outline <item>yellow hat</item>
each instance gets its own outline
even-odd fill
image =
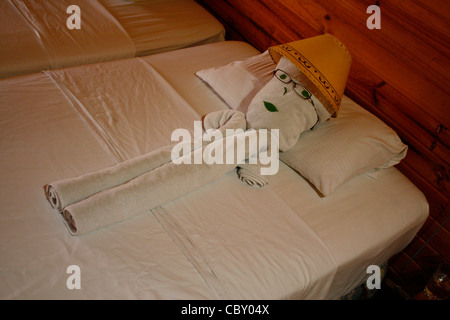
[[[330,34],[322,35],[268,48],[271,57],[277,65],[283,55],[300,70],[304,79],[295,79],[300,82],[313,94],[317,97],[331,115],[335,116],[338,112],[345,88],[352,60],[351,55],[344,45],[340,41]]]

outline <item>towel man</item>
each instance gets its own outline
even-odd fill
[[[313,129],[319,124],[337,115],[350,68],[351,57],[344,45],[331,35],[327,34],[269,48],[269,52],[276,65],[273,78],[256,94],[249,106],[246,114],[235,110],[218,111],[205,116],[204,125],[206,130],[217,129],[223,131],[227,129],[241,129],[247,133],[251,130],[255,132],[260,129],[277,130],[278,147],[280,151],[287,151],[295,145],[303,131]],[[45,186],[46,196],[51,205],[59,211],[72,234],[82,234],[127,219],[175,199],[205,185],[237,167],[235,164],[175,164],[171,156],[171,145],[105,170],[80,177],[56,182]],[[255,165],[246,163],[239,166],[237,171],[240,179],[251,185],[265,186],[267,182],[254,168],[259,168],[260,164]],[[195,158],[195,153],[203,152],[210,144],[203,144],[198,148],[191,146],[182,156]],[[258,151],[272,152],[272,142],[267,141],[266,145]],[[246,159],[255,155],[247,152]]]

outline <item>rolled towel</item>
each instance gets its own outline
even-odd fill
[[[238,178],[242,181],[253,187],[264,187],[269,184],[269,180],[270,176],[278,172],[279,159],[278,154],[278,133],[273,130],[271,130],[261,136],[261,132],[257,132],[259,146],[260,150],[257,154],[249,155],[244,164],[240,165],[237,169]]]
[[[149,210],[174,200],[197,189],[222,176],[236,167],[232,165],[209,165],[203,164],[197,165],[175,164],[171,162],[144,174],[124,184],[98,193],[88,198],[68,206],[63,211],[63,216],[71,234],[76,235],[84,234],[145,213]]]
[[[108,168],[73,178],[64,179],[50,183],[44,186],[45,195],[51,206],[61,212],[65,207],[102,191],[122,184],[171,161],[172,149],[175,144],[171,144],[160,148],[138,157],[130,159]],[[242,112],[231,110],[224,110],[208,114],[205,118],[207,125],[207,129],[219,129],[225,137],[225,129],[246,129],[245,116]],[[204,139],[200,137],[190,143],[186,150],[190,152],[196,148],[209,144],[211,139]],[[176,144],[180,147],[180,142]],[[186,149],[180,148],[181,151]]]
[[[44,186],[45,195],[51,206],[61,212],[65,207],[88,197],[99,192],[127,182],[142,174],[171,161],[171,154],[172,146],[166,146],[143,155],[120,163],[111,167],[77,177],[73,178],[64,179],[50,183]]]
[[[207,184],[221,177],[228,172],[236,169],[236,164],[210,164],[206,161],[200,164],[176,164],[170,162],[143,174],[121,185],[102,191],[82,200],[65,207],[63,211],[63,217],[72,235],[79,235],[119,222],[144,213],[151,209],[174,200]],[[184,157],[195,159],[197,153],[202,153],[203,159],[205,155],[205,148],[224,148],[223,155],[228,150],[235,147],[237,143],[241,143],[251,134],[255,135],[255,132],[247,132],[233,137],[237,141],[234,146],[223,142],[224,139],[213,142],[203,148],[199,148]],[[243,160],[249,156],[248,149],[245,155]]]
[[[264,187],[269,184],[268,177],[269,176],[264,176],[260,174],[261,166],[260,164],[251,164],[245,163],[247,164],[240,165],[237,169],[237,173],[238,177],[241,181],[246,183],[250,186],[255,187]]]

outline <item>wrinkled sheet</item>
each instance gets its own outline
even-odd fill
[[[0,4],[0,22],[1,26],[0,37],[0,78],[10,76],[104,61],[140,56],[224,40],[225,31],[222,25],[210,14],[193,0],[164,0],[137,2],[118,0],[54,0],[50,1],[32,0],[2,0]],[[67,8],[71,5],[77,5],[80,9],[80,29],[69,30],[66,22],[71,19],[73,11],[67,13]]]
[[[187,228],[190,223],[196,231],[184,233],[187,242],[192,243],[198,230],[205,230],[208,235],[217,226],[218,216],[210,215],[212,226],[207,226],[207,216],[203,215],[217,205],[221,210],[224,220],[230,219],[230,212],[235,214],[235,224],[230,226],[227,236],[236,241],[238,233],[244,235],[242,241],[250,241],[250,246],[246,248],[241,244],[241,258],[251,251],[252,257],[248,260],[236,259],[234,264],[229,263],[236,244],[231,247],[223,241],[223,248],[217,245],[225,236],[217,231],[218,239],[212,239],[210,234],[194,244],[203,255],[207,255],[199,265],[210,263],[215,257],[223,262],[216,265],[208,267],[223,289],[215,289],[220,298],[236,299],[275,298],[285,290],[284,297],[313,298],[324,298],[336,268],[332,254],[311,229],[272,193],[262,194],[243,184],[234,175],[229,179],[223,178],[220,191],[208,186],[208,194],[202,196],[203,201],[193,197],[194,201],[175,210],[163,205],[162,209],[178,224]],[[58,85],[61,90],[72,102],[80,117],[84,119],[100,141],[104,141],[104,149],[109,151],[119,162],[142,153],[142,149],[130,147],[137,146],[146,146],[151,145],[136,138],[146,127],[147,133],[139,135],[153,141],[170,143],[166,140],[175,128],[187,128],[201,118],[145,60],[139,58],[46,72]],[[187,218],[185,222],[176,214],[180,212],[192,212],[187,208],[192,208],[199,216]],[[219,203],[224,200],[224,194],[227,202],[234,203],[232,211],[224,210],[225,206]],[[249,274],[242,272],[242,279],[235,277],[235,270],[250,270]],[[255,273],[263,260],[269,267],[263,268],[251,277],[251,273]],[[278,272],[287,274],[284,282],[275,276]],[[294,248],[286,244],[289,238],[293,240]],[[195,181],[179,181],[179,183],[188,185]],[[265,198],[264,206],[260,207],[260,197]],[[245,289],[241,288],[245,279],[249,282]],[[205,204],[205,208],[199,208],[194,205]],[[213,247],[216,253],[208,255]],[[258,281],[258,279],[267,279],[267,283]],[[271,248],[274,238],[278,240]],[[255,246],[263,245],[257,251]],[[223,264],[228,266],[221,270]],[[249,214],[253,207],[253,215]],[[253,193],[254,199],[250,199]]]
[[[201,6],[193,0],[167,0],[145,1],[99,0],[111,13],[124,28],[132,40],[135,46],[137,56],[142,56],[174,50],[182,48],[221,41],[225,40],[225,28],[214,17]]]
[[[35,0],[10,0],[2,2],[1,20],[2,30],[0,34],[2,45],[0,50],[1,64],[0,73],[2,77],[19,74],[34,72],[49,68],[53,69],[67,66],[78,65],[135,56],[135,48],[131,39],[123,28],[109,12],[98,1],[82,0],[40,1]],[[77,5],[80,9],[80,29],[69,29],[66,24],[71,15],[66,9],[71,5]]]
[[[55,82],[62,92],[70,101],[79,117],[83,119],[103,146],[115,160],[119,162],[170,144],[172,131],[178,128],[184,128],[193,132],[193,122],[200,119],[200,115],[176,92],[158,72],[142,59],[138,58],[119,60],[59,70],[45,71]]]
[[[300,175],[281,163],[279,172],[266,188],[252,188],[241,182],[233,172],[175,201],[121,223],[78,237],[71,236],[43,195],[42,186],[49,181],[75,176],[101,169],[165,143],[169,136],[155,134],[159,130],[166,132],[179,125],[190,127],[193,120],[208,111],[227,108],[193,73],[215,64],[223,64],[257,54],[256,50],[245,44],[237,42],[224,42],[138,59],[98,65],[92,75],[87,67],[76,67],[58,74],[50,73],[0,80],[0,242],[0,297],[4,299],[204,299],[232,298],[247,299],[310,299],[337,298],[365,279],[367,265],[382,263],[407,245],[427,217],[428,205],[422,193],[395,168],[382,170],[376,180],[361,175],[348,182],[331,196],[322,199]],[[131,87],[136,86],[142,76],[151,77],[153,96],[155,103],[137,103],[136,96],[147,90],[146,85],[127,95]],[[74,102],[81,103],[93,119],[111,136],[123,136],[112,144],[106,144],[101,134],[90,123]],[[66,285],[69,265],[78,265],[81,270],[81,290],[69,290]],[[133,77],[129,73],[119,79],[111,74],[106,83],[97,82],[108,69],[132,70],[139,65],[142,72]],[[187,117],[172,123],[173,109]],[[158,105],[159,95],[164,93],[169,102],[162,107]],[[80,82],[77,77],[84,69],[87,82]],[[111,95],[115,98],[110,101],[105,99]],[[117,106],[114,101],[122,98]]]
[[[35,72],[35,71],[48,69],[51,67],[50,58],[38,34],[34,28],[30,26],[24,16],[15,7],[10,1],[0,1],[0,21],[2,25],[0,33],[0,43],[3,43],[0,47],[0,77],[5,77],[18,74]]]
[[[322,299],[326,297],[336,270],[336,263],[330,250],[310,227],[270,188],[252,188],[238,181],[234,173],[228,175],[193,194],[153,210],[162,217],[166,230],[188,248],[185,254],[193,260],[197,258],[203,268],[199,268],[206,281],[221,299]],[[173,224],[167,223],[164,218]]]
[[[270,178],[270,187],[315,231],[331,250],[336,260],[338,268],[326,298],[337,299],[367,279],[366,266],[373,264],[380,265],[407,246],[426,220],[429,210],[427,201],[422,192],[394,167],[382,170],[375,181],[365,175],[358,176],[339,188],[334,195],[324,198],[320,197],[307,181],[281,162],[278,176]],[[163,77],[201,114],[223,108],[229,107],[210,90],[204,90],[206,85],[196,79],[195,72],[203,69],[220,66],[258,54],[252,47],[238,42],[227,42],[209,45],[207,50],[201,47],[142,58],[154,66]],[[174,62],[182,56],[189,60],[190,64],[181,69]]]

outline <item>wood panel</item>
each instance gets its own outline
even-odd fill
[[[430,217],[408,247],[391,260],[391,271],[402,280],[410,281],[414,275],[422,274],[423,280],[438,262],[450,258],[449,242],[450,188],[450,132],[450,92],[448,88],[450,81],[450,2],[435,0],[410,0],[406,1],[386,0],[373,1],[362,0],[331,1],[327,0],[200,0],[197,1],[222,20],[229,35],[238,35],[237,39],[247,41],[262,52],[271,46],[325,33],[332,33],[347,46],[353,57],[353,61],[345,94],[394,128],[409,147],[408,155],[397,167],[423,191],[430,205]],[[367,6],[377,4],[381,10],[381,29],[368,30],[365,23],[370,15],[366,13]]]

